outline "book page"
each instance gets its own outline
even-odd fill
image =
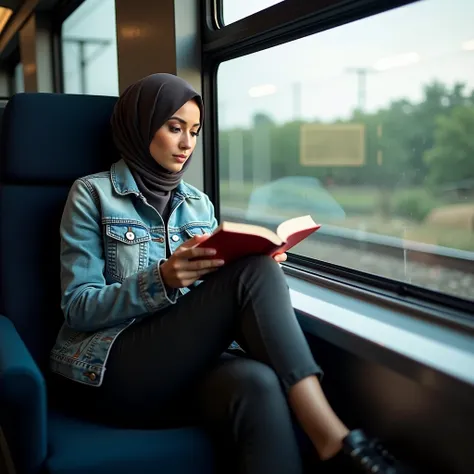
[[[244,234],[260,236],[266,239],[271,242],[275,245],[279,246],[283,243],[281,238],[276,234],[272,231],[264,227],[255,225],[229,222],[225,221],[219,227],[216,231],[217,232],[221,227],[224,231]]]
[[[288,237],[297,232],[313,228],[318,227],[310,215],[306,215],[288,220],[282,223],[277,229],[277,233],[283,242],[288,242]]]

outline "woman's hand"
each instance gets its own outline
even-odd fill
[[[277,263],[281,263],[287,260],[287,254],[285,253],[280,253],[282,254],[277,254],[273,257],[274,259]]]
[[[202,259],[216,254],[215,249],[193,248],[198,244],[208,239],[210,235],[204,235],[197,235],[188,241],[184,243],[173,253],[169,259],[160,266],[161,275],[164,282],[169,288],[178,288],[187,287],[205,275],[216,270],[224,264],[224,261],[215,259]],[[198,259],[192,261],[189,259]]]

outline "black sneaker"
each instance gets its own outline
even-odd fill
[[[408,471],[400,465],[381,443],[376,439],[368,439],[365,435],[362,430],[353,430],[343,439],[343,452],[346,458],[350,458],[350,464],[356,468],[362,473],[373,474],[406,474]]]

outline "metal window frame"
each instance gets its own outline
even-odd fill
[[[65,20],[87,0],[63,0],[52,10],[52,26],[53,48],[53,58],[54,84],[55,92],[64,93],[64,69],[63,58],[62,35],[62,27]]]
[[[203,98],[206,104],[206,114],[204,132],[204,187],[215,207],[216,216],[220,216],[218,146],[217,73],[220,63],[298,39],[416,2],[421,0],[321,0],[310,2],[306,0],[285,0],[275,5],[228,25],[224,25],[222,12],[223,0],[202,0],[202,13],[201,17]],[[396,304],[426,307],[432,312],[436,308],[457,311],[455,318],[460,325],[470,326],[463,314],[471,319],[474,312],[474,302],[406,283],[298,255],[289,254],[288,263],[285,267],[288,273],[293,274],[297,271],[300,277],[306,272],[306,277],[316,282],[323,278],[340,283],[352,291],[367,292],[390,298]]]

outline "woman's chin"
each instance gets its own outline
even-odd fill
[[[181,171],[184,165],[184,163],[176,163],[172,165],[166,167],[168,170],[169,171],[173,173],[176,173]]]
[[[181,171],[184,165],[184,163],[173,162],[171,163],[169,162],[165,163],[161,163],[156,160],[155,160],[158,164],[168,171],[172,173],[176,173]]]

